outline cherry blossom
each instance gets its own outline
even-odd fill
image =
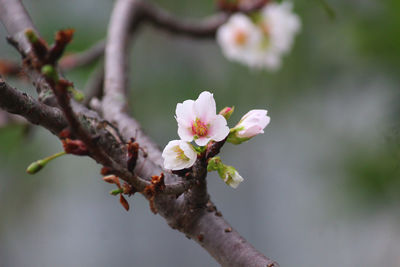
[[[250,111],[244,115],[236,126],[231,130],[231,134],[229,136],[228,141],[235,144],[239,144],[243,142],[248,140],[256,135],[264,133],[264,128],[270,123],[270,118],[267,114],[267,110],[260,109],[256,109]]]
[[[264,34],[264,40],[260,44],[259,48],[254,52],[259,55],[254,57],[254,61],[253,63],[255,67],[264,68],[275,70],[279,68],[281,64],[281,57],[290,51],[294,40],[294,36],[300,31],[301,25],[300,21],[297,15],[292,12],[292,3],[288,2],[284,2],[282,3],[271,3],[266,5],[261,12],[261,19],[259,27]]]
[[[258,13],[254,13],[251,18],[243,14],[239,13],[232,15],[228,21],[217,30],[217,40],[222,49],[223,54],[230,60],[237,61],[257,69],[263,68],[272,71],[277,70],[281,66],[282,56],[288,53],[293,43],[294,37],[299,31],[301,27],[300,21],[297,15],[292,12],[292,4],[288,2],[281,3],[269,3]]]
[[[169,142],[163,151],[162,156],[164,160],[164,168],[172,170],[179,170],[191,167],[197,159],[197,154],[189,143],[181,140],[174,140]]]
[[[197,100],[187,100],[182,103],[178,103],[176,109],[176,119],[178,123],[178,134],[181,140],[188,142],[194,141],[198,146],[205,146],[210,140],[219,141],[223,140],[229,133],[229,128],[226,119],[221,115],[216,113],[216,104],[212,94],[210,92],[204,91],[199,96]]]
[[[253,57],[257,56],[254,52],[257,48],[262,39],[262,33],[257,27],[251,20],[250,18],[243,14],[238,13],[231,16],[227,22],[218,29],[217,34],[217,41],[221,47],[224,55],[229,59],[233,61],[237,61],[252,66],[254,61],[257,60]]]

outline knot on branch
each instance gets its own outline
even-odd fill
[[[152,176],[151,184],[145,187],[143,193],[148,197],[151,211],[155,214],[157,214],[157,210],[155,206],[154,200],[156,195],[163,192],[165,189],[164,177],[164,173],[162,173],[158,176],[156,175]]]

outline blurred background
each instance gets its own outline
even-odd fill
[[[330,0],[330,4],[336,12],[336,18],[332,20],[318,1],[295,1],[295,11],[301,18],[303,27],[291,53],[285,57],[283,67],[276,73],[254,71],[225,59],[216,43],[172,36],[148,26],[142,28],[134,43],[131,58],[131,111],[149,134],[163,147],[169,140],[177,138],[174,114],[176,103],[195,98],[205,89],[213,92],[219,109],[233,104],[236,109],[230,121],[231,127],[250,109],[267,108],[272,119],[264,134],[239,147],[226,144],[221,155],[225,163],[235,166],[246,180],[235,190],[227,186],[213,172],[208,178],[211,197],[231,224],[258,249],[284,266],[325,267],[380,266],[400,266],[400,196],[400,173],[399,168],[400,128],[398,117],[400,110],[400,2],[396,0],[374,1]],[[35,176],[26,175],[25,169],[31,162],[62,150],[59,141],[47,131],[35,126],[27,136],[19,125],[0,129],[0,266],[219,266],[203,249],[180,233],[170,229],[162,218],[151,213],[146,200],[138,194],[130,198],[131,210],[127,213],[109,192],[114,187],[103,182],[99,173],[100,167],[89,158],[68,156],[56,160]],[[109,0],[36,0],[24,2],[35,23],[46,40],[51,41],[56,30],[68,27],[76,28],[76,35],[67,52],[82,51],[104,37],[113,2]],[[214,1],[191,1],[153,0],[159,5],[181,17],[202,18],[214,12]],[[96,66],[91,65],[65,74],[81,89]],[[6,42],[4,29],[0,26],[0,58],[19,60],[19,55]],[[8,80],[14,85],[33,94],[32,85],[16,80]]]

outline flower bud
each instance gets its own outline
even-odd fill
[[[217,171],[222,180],[228,185],[232,187],[233,188],[237,188],[240,183],[244,180],[239,174],[234,167],[223,164],[219,156],[210,159],[208,163],[207,170],[210,171]]]
[[[58,80],[58,76],[57,72],[53,66],[48,64],[49,65],[44,65],[41,69],[42,74],[46,76],[46,78],[50,79],[55,82],[59,81]]]
[[[222,172],[219,171],[220,178],[221,177],[224,181],[225,183],[233,188],[237,188],[240,183],[244,180],[239,174],[234,167],[230,166],[226,166],[226,168],[222,170],[224,171]]]
[[[223,116],[224,116],[224,117],[227,121],[231,116],[234,111],[234,107],[226,107],[220,111],[219,114]]]
[[[34,174],[38,172],[44,167],[46,163],[42,160],[37,160],[39,161],[36,161],[30,164],[26,170],[27,173],[30,174]]]
[[[33,44],[37,42],[38,42],[39,39],[35,32],[31,29],[29,29],[25,31],[25,35],[29,42]]]
[[[52,160],[66,154],[65,151],[64,151],[57,153],[43,159],[39,160],[36,161],[30,164],[26,170],[27,173],[30,174],[34,174],[38,172],[44,167],[45,167],[47,163],[48,163]]]
[[[236,126],[232,129],[230,131],[227,141],[234,144],[239,144],[246,141],[259,134],[264,133],[264,128],[270,123],[270,118],[267,114],[267,110],[252,110],[245,114]]]
[[[71,86],[69,87],[68,88],[68,92],[70,92],[75,100],[79,102],[82,102],[83,101],[85,96],[84,93],[80,91],[75,89],[75,88]]]

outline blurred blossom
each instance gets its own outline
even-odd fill
[[[217,33],[217,40],[220,45],[225,56],[232,61],[237,61],[254,68],[263,68],[272,71],[279,69],[281,65],[281,57],[290,51],[293,43],[294,37],[299,31],[301,27],[300,21],[297,15],[292,12],[292,3],[285,2],[280,4],[276,3],[267,4],[259,13],[252,14],[251,18],[241,14],[234,14],[228,21],[228,22],[220,27]]]

